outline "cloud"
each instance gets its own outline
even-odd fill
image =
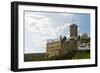
[[[26,53],[29,52],[29,53],[32,52],[36,53],[37,52],[38,53],[42,51],[42,52],[46,52],[46,47],[47,39],[52,39],[59,38],[60,35],[64,35],[62,34],[65,30],[66,32],[66,36],[69,37],[69,32],[66,31],[68,31],[68,27],[71,25],[67,23],[62,25],[63,26],[59,26],[54,22],[50,20],[52,19],[47,16],[41,15],[30,13],[26,13],[25,16],[25,30],[29,32],[32,32],[33,34],[32,38],[30,39],[32,39],[32,43],[34,46],[34,48],[30,49],[32,48],[28,48],[27,50],[27,47],[25,51]],[[56,24],[56,27],[53,25]],[[27,38],[26,40],[28,40]]]
[[[60,32],[68,26],[71,24],[65,24],[62,26],[57,26],[57,24],[50,20],[51,19],[45,16],[39,15],[34,14],[36,15],[32,14],[34,15],[30,14],[29,15],[27,14],[25,18],[25,29],[32,32],[36,33],[40,34],[38,33],[43,34],[44,34],[48,35],[46,34],[54,36],[61,34],[58,32]],[[56,24],[56,27],[54,27],[54,24]]]
[[[54,31],[54,29],[55,28],[51,27],[51,23],[52,24],[54,23],[50,22],[49,18],[45,17],[46,16],[34,15],[36,16],[33,15],[31,16],[26,16],[25,23],[25,27],[28,31],[35,32],[40,33],[38,32],[43,33],[49,33],[51,30]]]
[[[66,35],[67,38],[71,37],[70,36],[70,32],[68,31]]]

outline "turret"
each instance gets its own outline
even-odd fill
[[[70,24],[70,38],[72,38],[76,39],[78,36],[78,28],[75,22],[75,18],[73,18],[73,21],[71,22],[73,22],[71,26]]]

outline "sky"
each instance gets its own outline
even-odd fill
[[[48,39],[59,39],[60,35],[63,36],[69,37],[70,33],[69,34],[70,30],[69,32],[69,26],[74,23],[77,24],[78,26],[78,35],[80,35],[84,33],[88,33],[86,34],[90,35],[90,14],[84,14],[80,13],[76,14],[76,13],[55,12],[44,12],[28,11],[24,11],[24,36],[25,34],[24,39],[24,53],[45,53],[46,51],[46,44]],[[73,21],[74,18],[74,22]]]

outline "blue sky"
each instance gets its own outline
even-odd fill
[[[77,14],[74,16],[78,17],[76,19],[76,21],[80,30],[79,32],[83,33],[86,32],[90,37],[90,15],[88,14]]]
[[[47,39],[56,39],[60,37],[60,35],[64,36],[69,37],[70,33],[69,34],[70,30],[69,32],[69,26],[73,23],[73,19],[75,19],[75,22],[78,26],[78,34],[81,35],[83,33],[88,33],[86,34],[90,35],[90,15],[88,14],[83,14],[79,13],[81,14],[67,13],[65,13],[61,12],[63,13],[47,12],[27,12],[29,11],[25,12],[25,39],[24,37],[25,43],[24,41],[25,48],[24,46],[25,53],[41,53],[46,52],[46,47]]]

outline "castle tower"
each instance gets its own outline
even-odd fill
[[[70,24],[70,48],[69,46],[70,50],[74,50],[74,51],[78,50],[78,40],[77,42],[78,38],[78,27],[75,21],[75,17],[74,15],[73,19],[72,23],[73,22],[71,26]],[[72,46],[71,47],[71,45],[72,45]]]
[[[70,38],[77,38],[78,34],[78,29],[77,31],[78,28],[75,22],[75,18],[73,18],[73,22],[71,26],[70,24]]]

